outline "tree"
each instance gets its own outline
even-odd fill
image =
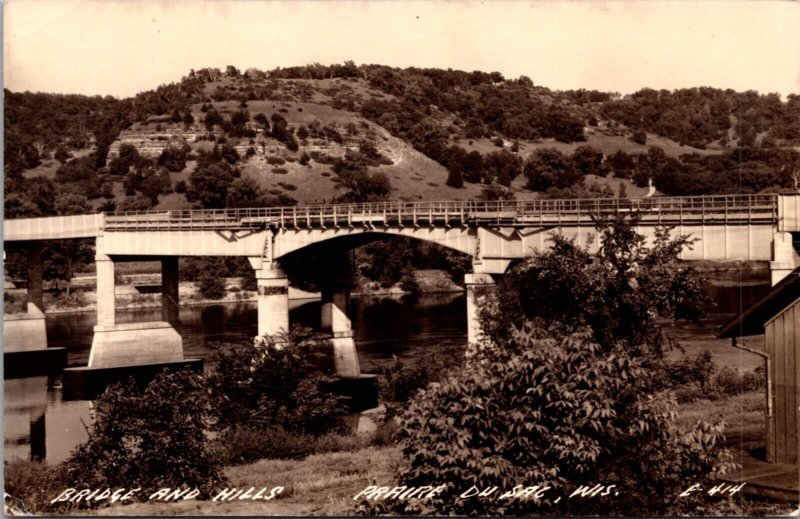
[[[205,208],[224,208],[227,200],[227,193],[235,177],[232,169],[225,160],[208,164],[198,164],[194,171],[189,175],[189,183],[186,194],[187,200],[198,203]]]
[[[570,186],[581,178],[581,174],[576,168],[572,159],[555,148],[536,149],[527,159],[524,166],[524,173],[528,180],[526,188],[537,191],[544,191],[551,187],[557,187],[562,188]]]
[[[607,173],[607,169],[604,163],[604,154],[600,151],[588,145],[583,145],[576,148],[572,155],[572,159],[575,165],[575,168],[579,171],[581,175],[593,175],[605,177]]]
[[[195,119],[191,112],[192,111],[187,110],[184,114],[182,118],[183,124],[184,122],[185,129],[188,129],[195,121]]]
[[[186,166],[186,160],[190,149],[188,145],[184,144],[181,146],[169,145],[165,147],[158,159],[158,164],[171,172],[181,172]]]
[[[60,195],[55,202],[55,210],[58,215],[70,215],[87,214],[91,212],[91,207],[86,196],[68,192]]]
[[[489,201],[500,200],[515,200],[516,198],[515,193],[508,188],[496,183],[493,183],[487,186],[484,186],[480,194],[477,198],[479,200]]]
[[[454,170],[449,170],[448,176],[446,181],[446,185],[451,186],[449,187],[459,188],[463,187],[463,181],[462,174],[460,170]]]
[[[221,153],[222,158],[226,160],[230,164],[235,164],[241,158],[237,150],[229,143],[226,143],[222,146]]]
[[[634,142],[642,145],[646,144],[647,140],[647,134],[642,130],[635,130],[632,134],[630,139]]]
[[[224,119],[221,114],[213,108],[206,112],[204,122],[208,131],[213,131],[215,125],[223,125]]]
[[[475,352],[469,368],[415,395],[400,420],[404,458],[398,473],[399,486],[445,485],[444,491],[429,499],[399,501],[391,510],[402,514],[506,515],[683,515],[700,505],[698,496],[678,499],[688,479],[706,486],[714,472],[730,468],[731,455],[721,448],[722,426],[700,422],[689,431],[677,428],[669,394],[654,398],[656,376],[663,362],[664,339],[659,318],[698,315],[699,282],[691,270],[679,267],[678,253],[689,243],[687,237],[670,238],[667,230],[660,228],[650,249],[629,221],[618,220],[599,225],[600,251],[595,255],[565,238],[554,235],[552,248],[522,262],[503,279],[495,296],[486,293],[481,315],[486,339]],[[466,489],[498,487],[501,494],[522,482],[549,488],[539,499],[511,498],[459,497]],[[568,499],[579,486],[598,484],[617,486],[621,492],[585,499]]]
[[[224,298],[227,292],[224,280],[219,274],[219,272],[206,270],[200,275],[199,282],[199,291],[202,296],[207,299],[218,300]]]
[[[261,207],[265,206],[265,194],[258,184],[250,177],[243,176],[233,181],[227,193],[226,206],[230,208],[243,207]]]
[[[85,240],[75,239],[73,240],[59,240],[48,246],[43,252],[43,279],[56,282],[56,286],[64,290],[67,297],[71,296],[71,282],[77,272],[85,269],[92,260],[94,255],[92,244]]]
[[[145,211],[151,209],[153,206],[153,202],[151,198],[141,193],[138,193],[134,196],[130,196],[125,198],[119,207],[119,211]]]
[[[341,187],[348,189],[346,193],[336,198],[336,201],[342,203],[360,203],[384,200],[387,199],[391,192],[391,184],[389,179],[383,172],[378,172],[371,174],[364,168],[360,168],[353,171],[348,171],[339,174],[342,179]]]

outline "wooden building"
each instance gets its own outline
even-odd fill
[[[800,465],[800,267],[773,287],[768,294],[722,328],[719,334],[721,338],[731,337],[736,347],[736,338],[764,334],[765,338],[764,350],[752,351],[765,358],[767,369],[767,399],[768,403],[766,445],[768,463]]]

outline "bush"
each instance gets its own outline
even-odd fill
[[[271,172],[274,174],[287,174],[288,172],[288,170],[284,168],[272,168]]]
[[[274,165],[282,165],[286,163],[286,162],[283,158],[275,156],[270,156],[266,159],[269,164]]]
[[[20,512],[26,512],[37,515],[52,514],[56,512],[63,512],[76,506],[74,505],[61,503],[54,505],[50,503],[52,499],[69,486],[66,472],[62,465],[50,465],[46,463],[17,459],[4,461],[4,479],[5,505],[10,506]]]
[[[456,169],[449,170],[448,176],[446,180],[446,185],[451,186],[449,187],[459,188],[463,186],[463,179],[461,171]]]
[[[184,180],[180,180],[175,183],[174,187],[174,191],[177,193],[181,194],[186,193],[187,189],[187,185],[185,181]]]
[[[742,372],[736,369],[727,367],[723,367],[714,378],[713,386],[724,395],[731,396],[747,392],[751,392],[760,390],[764,388],[766,384],[766,379],[763,368],[748,372]]]
[[[637,130],[632,133],[630,140],[633,142],[643,145],[645,145],[647,141],[647,134],[641,130]]]
[[[395,356],[391,365],[377,366],[380,399],[386,408],[387,417],[391,417],[400,413],[407,405],[417,391],[425,388],[431,383],[440,381],[453,371],[458,369],[463,365],[464,357],[464,345],[453,342],[440,345],[414,360],[404,362]]]
[[[207,497],[225,481],[216,454],[208,448],[205,433],[209,423],[211,409],[205,396],[203,377],[185,370],[177,372],[162,372],[143,390],[131,379],[127,384],[115,384],[109,387],[96,403],[96,417],[87,442],[79,446],[64,464],[70,486],[84,488],[129,488],[133,481],[146,487],[136,496],[144,500],[149,494],[147,489],[187,487],[198,488],[201,497]]]
[[[309,331],[296,328],[288,335],[283,335],[283,343],[276,343],[273,339],[259,338],[255,344],[242,343],[238,344],[227,343],[214,345],[214,359],[217,369],[209,377],[209,390],[218,411],[218,427],[221,431],[234,426],[246,426],[264,430],[278,427],[293,433],[319,434],[340,428],[338,418],[347,414],[346,399],[330,393],[329,386],[334,380],[333,375],[332,348],[329,343],[312,335]]]
[[[202,296],[207,299],[218,300],[224,298],[227,292],[224,280],[215,272],[205,271],[200,275],[199,282],[199,291]]]
[[[689,434],[676,428],[670,403],[648,398],[643,386],[649,374],[643,359],[632,359],[621,343],[610,349],[594,342],[590,331],[584,329],[559,337],[548,336],[541,330],[528,325],[518,329],[503,347],[483,350],[480,360],[461,373],[432,386],[411,401],[401,419],[400,435],[405,455],[398,477],[401,485],[414,486],[446,484],[446,491],[421,503],[401,502],[393,511],[404,513],[474,515],[589,515],[613,513],[625,515],[671,514],[698,502],[690,498],[676,502],[675,497],[685,489],[685,481],[695,481],[705,486],[708,474],[729,459],[718,451],[722,427],[701,423]],[[494,486],[507,491],[521,482],[550,487],[545,497],[537,501],[526,499],[495,500],[480,498],[458,499],[459,494],[472,486],[482,489]],[[565,499],[578,485],[592,486],[599,482],[625,489],[616,495],[583,500]]]
[[[272,427],[268,429],[263,429],[236,425],[222,432],[218,440],[221,446],[223,464],[245,464],[261,459],[302,459],[314,452],[314,439],[312,435],[294,432],[290,433],[280,427]]]

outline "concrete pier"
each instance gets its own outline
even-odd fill
[[[43,314],[44,310],[43,297],[43,273],[42,250],[42,242],[29,242],[27,246],[28,256],[27,274],[28,282],[28,287],[27,291],[28,297],[28,312],[31,313],[31,305],[36,306],[35,314]]]
[[[162,320],[173,324],[179,322],[179,258],[176,256],[170,256],[161,258],[162,276]]]
[[[465,275],[466,294],[467,304],[467,328],[468,344],[473,345],[478,344],[481,340],[483,336],[483,332],[478,314],[485,291],[494,287],[495,283],[491,276],[485,273],[473,273]]]
[[[323,303],[323,315],[330,315],[331,319],[331,325],[332,339],[334,354],[334,360],[336,373],[341,377],[359,377],[361,374],[355,343],[354,342],[351,321],[339,307],[336,303],[331,302],[327,303]]]
[[[29,242],[24,245],[28,256],[27,273],[27,294],[26,313],[12,314],[4,314],[3,337],[3,349],[5,353],[18,352],[26,352],[47,349],[47,343],[43,297],[43,279],[42,246],[41,242]]]
[[[164,311],[165,321],[139,323],[117,324],[115,317],[115,295],[114,260],[107,255],[96,255],[97,292],[97,324],[94,328],[94,335],[88,364],[88,368],[106,368],[146,364],[176,362],[184,360],[181,337],[166,319],[170,318],[177,319],[177,258],[166,258],[162,264],[166,266],[161,297],[169,302]]]
[[[288,280],[284,272],[279,269],[269,268],[256,269],[258,297],[257,295],[258,317],[258,336],[275,336],[289,331]]]

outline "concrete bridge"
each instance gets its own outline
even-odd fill
[[[178,256],[245,256],[254,268],[258,282],[258,333],[272,335],[288,328],[288,281],[276,262],[313,245],[350,248],[388,234],[429,241],[468,254],[472,259],[473,272],[466,275],[469,342],[477,341],[480,332],[477,321],[476,286],[493,284],[493,276],[502,275],[512,262],[547,248],[552,234],[574,236],[580,243],[595,233],[595,219],[638,214],[638,231],[651,241],[658,226],[673,226],[673,234],[689,234],[701,241],[681,252],[684,260],[719,260],[770,261],[773,285],[791,272],[800,262],[793,243],[800,239],[800,195],[761,194],[690,197],[662,197],[638,199],[600,199],[501,201],[387,202],[360,204],[214,210],[169,210],[10,220],[4,221],[4,242],[25,242],[29,250],[29,313],[37,320],[42,307],[41,255],[36,244],[44,240],[96,238],[97,294],[97,320],[89,367],[105,367],[183,359],[181,338],[170,324],[178,315]],[[161,260],[163,320],[152,323],[116,324],[114,304],[114,265],[119,261]],[[332,290],[323,290],[323,325],[333,333],[338,373],[353,376],[360,374],[348,320]],[[598,239],[590,246],[598,248]]]

